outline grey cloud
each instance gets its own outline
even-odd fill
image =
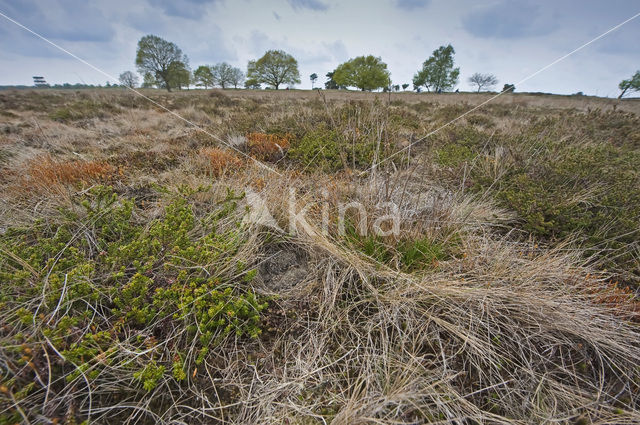
[[[415,9],[422,8],[426,7],[429,3],[430,0],[396,0],[395,3],[397,7],[410,11],[414,10]]]
[[[549,34],[558,28],[559,24],[553,15],[548,14],[534,2],[525,0],[502,0],[501,2],[474,10],[463,19],[464,29],[472,35],[483,38],[522,38]]]
[[[201,18],[205,10],[208,5],[217,3],[221,0],[148,0],[151,5],[160,9],[168,16],[178,17],[197,20]]]
[[[0,0],[0,10],[18,22],[47,38],[55,40],[90,42],[109,42],[114,39],[115,32],[112,26],[98,9],[92,7],[84,1],[64,2],[60,1],[24,0],[17,2],[11,2],[4,0]]]
[[[273,15],[276,20],[280,21],[281,19],[281,17],[277,12],[273,11]]]
[[[318,0],[288,0],[289,4],[293,7],[294,10],[304,9],[308,9],[316,11],[325,11],[330,7],[322,1]]]

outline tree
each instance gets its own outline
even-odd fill
[[[214,77],[210,66],[204,65],[200,65],[193,73],[193,79],[196,86],[206,88],[213,87],[214,83]]]
[[[409,84],[407,83],[403,83],[402,85],[402,89],[405,90],[409,87]]]
[[[149,72],[148,72],[144,74],[143,79],[142,88],[152,88],[157,85],[157,82],[153,74]]]
[[[301,83],[297,60],[292,56],[281,50],[268,50],[259,60],[253,60],[248,62],[247,78],[256,80],[256,82],[270,85],[277,90],[281,84],[292,84]]]
[[[441,46],[433,52],[432,56],[427,59],[423,64],[421,69],[414,75],[413,80],[414,87],[418,87],[425,86],[429,92],[432,90],[436,92],[449,90],[457,84],[460,70],[459,67],[454,69],[454,57],[455,51],[452,45],[448,44],[447,46]]]
[[[503,92],[514,92],[515,90],[515,85],[511,84],[504,84],[502,91]]]
[[[314,85],[318,77],[316,73],[312,73],[310,76],[310,80],[312,85],[312,90],[314,87]]]
[[[188,60],[179,47],[175,44],[153,35],[147,35],[139,39],[136,56],[136,64],[140,73],[144,74],[151,73],[160,84],[169,91],[171,91],[170,76],[170,67],[173,62],[180,62],[187,65]],[[180,67],[174,66],[174,70]]]
[[[247,78],[249,79],[246,79],[244,84],[246,89],[257,89],[257,90],[261,89],[261,85],[256,79],[252,78]]]
[[[223,89],[232,84],[233,74],[233,67],[226,62],[222,62],[211,67],[212,75],[213,73],[215,83]]]
[[[628,92],[635,92],[640,91],[640,71],[637,71],[632,77],[631,79],[627,80],[623,80],[619,85],[621,92],[618,99],[620,99]]]
[[[334,77],[334,72],[329,72],[326,74],[327,80],[325,83],[325,89],[330,90],[336,90],[342,88],[336,82],[333,77]]]
[[[192,79],[191,72],[189,68],[188,63],[180,61],[175,61],[170,64],[168,71],[168,83],[170,87],[174,87],[180,90],[184,87],[188,88],[191,83]]]
[[[347,87],[351,86],[356,87],[363,91],[367,90],[369,91],[380,88],[388,87],[390,84],[390,74],[385,64],[380,57],[374,57],[372,54],[367,56],[360,56],[352,59],[338,66],[334,72],[333,78],[338,85]]]
[[[137,75],[130,71],[126,71],[122,73],[121,73],[119,77],[120,84],[123,86],[131,88],[135,88],[138,84],[139,83],[139,79]]]
[[[477,85],[477,92],[480,92],[482,88],[490,88],[494,86],[498,83],[497,77],[492,74],[487,74],[475,73],[467,80],[473,85]]]
[[[241,69],[233,66],[230,79],[230,83],[237,89],[239,85],[243,83],[245,76]]]

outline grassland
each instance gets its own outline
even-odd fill
[[[640,101],[508,93],[457,119],[492,95],[218,90],[171,93],[144,91],[156,104],[124,90],[88,91],[29,90],[0,93],[0,423],[89,423],[488,424],[631,424],[640,423],[640,170]],[[306,218],[290,232],[292,211]],[[271,222],[256,220],[262,208],[270,213]],[[390,232],[390,214],[399,218],[397,231]]]

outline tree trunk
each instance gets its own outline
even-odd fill
[[[625,88],[618,97],[618,99],[621,99],[628,89],[626,88]]]

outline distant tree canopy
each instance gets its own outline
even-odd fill
[[[236,67],[233,67],[230,76],[229,83],[235,87],[233,88],[236,88],[244,82],[245,76],[245,75],[241,69]]]
[[[136,56],[136,64],[138,69],[141,74],[151,73],[157,81],[158,85],[165,88],[169,91],[173,88],[172,83],[183,82],[185,74],[183,69],[188,69],[188,59],[177,45],[154,35],[147,35],[139,39]],[[172,75],[172,72],[177,72],[181,75]]]
[[[313,88],[315,83],[318,77],[319,76],[315,73],[312,73],[310,76],[310,80],[312,85],[312,90]]]
[[[390,74],[386,65],[380,57],[374,57],[372,54],[367,56],[360,56],[343,63],[336,68],[333,74],[333,78],[338,86],[352,87],[356,87],[362,91],[388,87],[390,84]]]
[[[402,89],[405,90],[409,87],[409,84],[407,83],[403,83],[402,85]]]
[[[215,83],[213,74],[210,66],[205,65],[201,65],[194,71],[193,75],[193,79],[196,86],[206,88],[213,87]]]
[[[130,71],[126,71],[122,73],[121,73],[119,77],[119,81],[121,85],[127,87],[131,88],[135,88],[138,85],[139,79],[137,75]]]
[[[422,86],[426,87],[428,91],[444,91],[452,89],[458,82],[460,68],[454,68],[454,58],[455,51],[452,45],[448,44],[447,46],[441,46],[433,52],[432,56],[427,59],[423,64],[421,69],[413,76],[413,84],[416,89]]]
[[[498,82],[496,75],[490,74],[474,73],[468,80],[471,84],[477,86],[477,92],[480,92],[483,88],[488,89],[494,87]]]
[[[246,89],[261,89],[261,84],[254,78],[249,78],[245,80],[244,85]]]
[[[515,90],[515,85],[511,84],[504,84],[502,91],[503,92],[514,92]]]
[[[214,65],[205,65],[199,66],[193,74],[194,81],[197,86],[206,88],[213,87],[217,85],[224,89],[230,86],[234,86],[236,89],[244,80],[244,73],[238,68],[232,66],[225,62]]]
[[[223,89],[231,85],[231,83],[233,72],[233,67],[226,62],[222,62],[210,67],[214,78],[215,84],[219,86]]]
[[[249,61],[247,72],[247,78],[254,80],[258,83],[263,83],[271,86],[277,90],[281,84],[300,84],[300,76],[296,59],[292,56],[281,50],[268,50],[260,59]]]
[[[329,72],[326,74],[327,80],[325,83],[325,89],[330,90],[346,89],[346,86],[340,86],[334,79],[334,72]]]
[[[144,74],[143,79],[142,88],[152,88],[157,85],[157,82],[155,77],[153,73],[148,72]]]
[[[189,68],[188,63],[180,61],[173,61],[169,66],[169,72],[168,83],[169,87],[177,88],[180,90],[184,87],[188,88],[192,81],[192,77],[191,72]],[[162,82],[161,86],[165,89],[164,83]]]
[[[618,88],[622,91],[618,97],[620,99],[627,93],[635,92],[640,91],[640,71],[637,71],[630,79],[621,81]]]

